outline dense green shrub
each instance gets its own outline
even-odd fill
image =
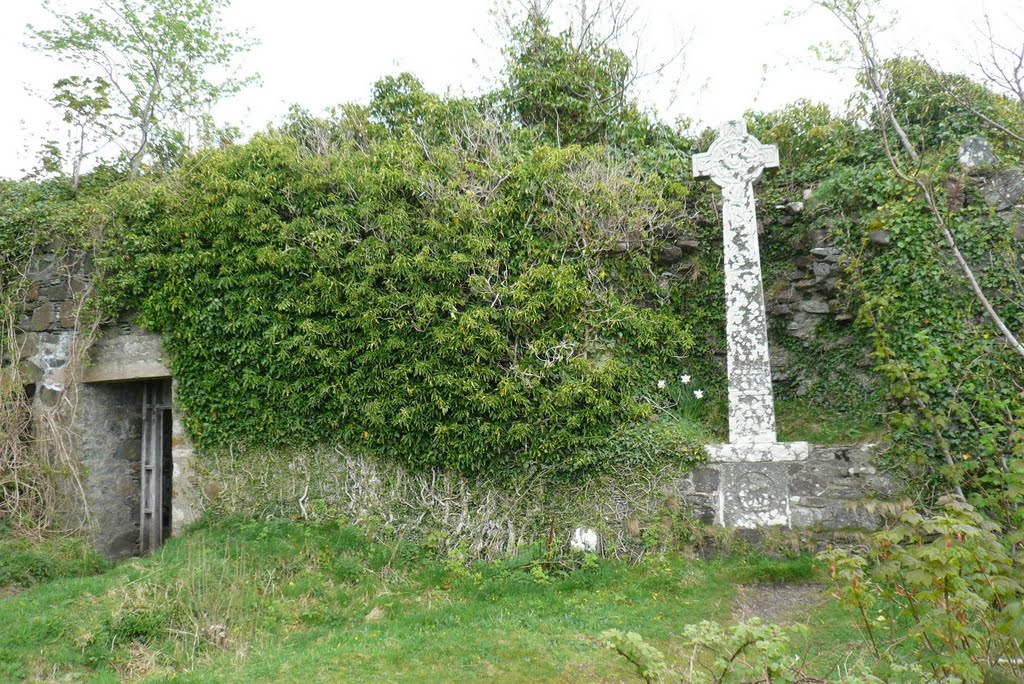
[[[483,111],[425,96],[407,79],[380,84],[372,105],[323,128],[336,131],[336,149],[317,155],[288,135],[257,136],[251,143],[207,154],[165,182],[125,185],[114,201],[120,221],[109,236],[112,253],[100,262],[110,275],[105,287],[119,305],[136,307],[142,324],[165,333],[182,405],[199,446],[337,441],[417,465],[444,465],[472,471],[543,466],[567,472],[601,462],[610,437],[652,416],[657,379],[678,375],[694,343],[694,329],[681,298],[657,278],[651,256],[660,230],[685,220],[682,201],[662,178],[594,147],[551,147],[523,137]]]

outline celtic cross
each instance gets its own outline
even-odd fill
[[[778,149],[773,145],[764,145],[748,133],[744,121],[730,121],[722,124],[718,137],[707,152],[693,156],[693,173],[695,177],[708,176],[722,188],[727,328],[727,364],[729,387],[729,432],[731,445],[776,443],[776,434],[763,289],[753,185],[765,168],[779,166]],[[739,460],[762,460],[754,454],[737,455]],[[721,460],[735,460],[726,456]]]

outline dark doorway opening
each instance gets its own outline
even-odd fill
[[[140,522],[140,552],[145,553],[157,548],[172,533],[172,479],[173,475],[171,386],[170,379],[146,381],[143,388],[142,423]]]

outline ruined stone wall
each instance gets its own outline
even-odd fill
[[[517,553],[521,546],[553,534],[557,543],[567,543],[575,528],[595,530],[604,555],[634,558],[662,544],[694,543],[696,539],[673,537],[693,531],[690,523],[695,518],[707,525],[715,525],[722,480],[719,463],[690,470],[689,462],[665,463],[653,468],[624,469],[557,488],[537,477],[515,483],[472,480],[442,471],[411,472],[392,462],[323,447],[286,453],[249,452],[222,455],[200,461],[204,495],[199,504],[213,515],[345,521],[374,531],[386,527],[407,540],[427,541],[442,550],[460,547],[476,557],[493,558]],[[807,461],[776,464],[787,468],[792,523],[808,528],[798,535],[807,544],[840,538],[851,530],[858,535],[881,525],[874,503],[898,497],[897,484],[873,465],[877,447],[854,446],[811,446]]]
[[[71,437],[52,447],[70,450],[69,456],[81,466],[78,517],[96,541],[98,549],[110,557],[122,557],[138,551],[140,492],[139,479],[142,427],[142,389],[144,381],[170,378],[159,336],[126,324],[107,326],[95,332],[78,330],[78,307],[88,282],[88,264],[60,258],[55,253],[46,251],[35,256],[29,266],[30,284],[18,326],[19,368],[23,381],[32,386],[32,411],[36,422],[69,432]],[[192,449],[177,411],[173,412],[172,455],[173,463],[172,529],[176,532],[193,520]]]
[[[21,331],[16,338],[21,353],[18,360],[23,379],[36,385],[36,399],[42,407],[53,408],[60,399],[67,382],[66,374],[68,362],[72,358],[77,316],[76,295],[80,295],[85,289],[84,266],[66,263],[51,250],[34,256],[28,268],[30,283],[26,293],[25,304],[18,326]]]
[[[772,378],[776,388],[791,390],[798,396],[815,392],[815,384],[838,371],[843,372],[861,389],[868,389],[871,382],[870,371],[873,364],[867,349],[855,349],[852,325],[855,309],[850,306],[842,290],[844,256],[830,239],[826,230],[809,228],[789,247],[795,255],[792,268],[765,281],[765,298],[771,326]],[[1022,259],[1020,266],[1024,271],[1024,168],[1006,168],[986,139],[974,136],[962,141],[958,155],[964,175],[960,178],[951,176],[947,181],[948,209],[953,212],[961,210],[970,197],[978,197],[999,219],[1011,227]],[[779,223],[784,227],[809,225],[813,222],[812,189],[806,189],[802,198],[780,204],[772,215],[764,215],[764,229]],[[834,357],[836,351],[856,351],[846,356],[854,368],[842,368],[821,364],[810,367],[795,362],[785,343],[794,341],[806,350]],[[873,250],[889,250],[891,236],[886,229],[870,230],[866,236]],[[985,270],[986,257],[972,266],[977,274]],[[820,334],[828,326],[829,334]]]

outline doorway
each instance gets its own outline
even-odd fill
[[[140,484],[141,491],[140,502],[139,553],[146,553],[158,547],[172,533],[172,485],[173,471],[172,448],[172,409],[171,384],[169,379],[145,381],[143,389]]]

